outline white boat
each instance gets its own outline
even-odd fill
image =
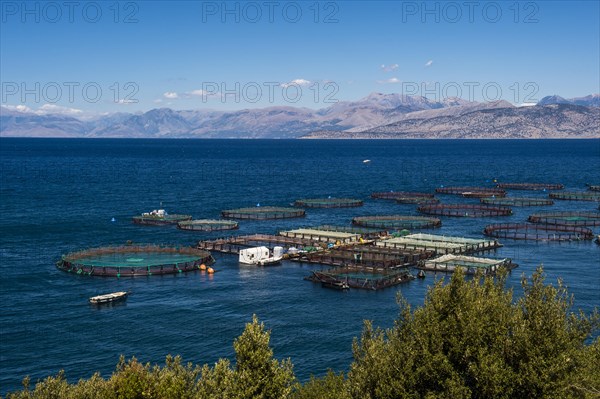
[[[115,292],[113,293],[105,294],[97,296],[91,297],[89,298],[89,302],[93,304],[101,304],[114,302],[126,299],[129,293],[127,292]]]
[[[257,247],[245,249],[239,251],[239,262],[242,264],[262,266],[266,266],[273,265],[280,263],[283,257],[283,247],[275,247],[272,253],[266,246],[260,246],[262,247]]]

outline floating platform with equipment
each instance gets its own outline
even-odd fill
[[[400,248],[387,248],[368,245],[355,245],[350,246],[303,254],[299,258],[293,259],[301,262],[316,263],[332,266],[348,266],[359,267],[370,271],[377,270],[403,268],[416,265],[419,261],[432,257],[434,252],[419,250],[411,250]]]
[[[437,258],[424,260],[419,262],[418,269],[439,272],[453,272],[460,268],[467,274],[474,274],[480,270],[486,275],[495,274],[501,267],[511,271],[519,265],[514,264],[510,258],[498,259],[494,259],[468,256],[460,255],[448,254]]]
[[[64,271],[83,275],[107,277],[119,277],[142,276],[173,274],[191,271],[199,270],[202,265],[210,265],[215,261],[209,252],[189,247],[173,247],[154,245],[128,245],[126,246],[96,248],[70,253],[62,256],[61,260],[56,263],[57,268]]]
[[[594,236],[591,230],[584,227],[557,225],[535,224],[496,224],[486,226],[483,232],[485,235],[498,238],[502,238],[518,240],[553,241],[569,241],[592,240]]]
[[[362,200],[346,198],[322,198],[320,199],[300,199],[295,201],[294,206],[298,207],[311,208],[338,208],[355,207],[359,207],[363,205],[363,201]]]
[[[418,212],[429,215],[441,216],[464,217],[487,217],[508,216],[512,215],[512,209],[509,207],[482,205],[459,204],[439,204],[435,205],[422,205],[417,208]]]
[[[352,219],[352,224],[370,228],[384,228],[389,230],[412,229],[423,229],[441,227],[441,219],[417,216],[397,215],[389,215],[387,216],[368,216],[356,217]]]
[[[272,250],[276,246],[282,246],[289,254],[299,250],[308,251],[320,250],[328,245],[308,239],[296,238],[291,238],[278,235],[258,234],[251,235],[235,236],[213,240],[200,241],[198,244],[199,249],[224,253],[234,254],[238,254],[240,250],[250,247],[265,246]]]
[[[229,220],[221,220],[202,219],[198,220],[190,220],[182,221],[177,223],[177,227],[182,230],[193,231],[200,231],[205,232],[225,230],[231,230],[238,229],[239,226],[237,222]]]
[[[278,207],[264,206],[266,207],[258,206],[257,207],[247,208],[242,208],[227,210],[223,210],[221,213],[224,218],[226,218],[256,220],[269,220],[301,217],[305,216],[305,212],[303,209],[293,208]]]
[[[282,231],[278,234],[285,237],[305,239],[314,242],[321,242],[341,244],[356,243],[362,238],[360,234],[355,233],[315,229],[301,228],[287,231]]]
[[[532,223],[555,225],[582,226],[600,226],[600,212],[584,212],[564,211],[562,212],[542,212],[533,214],[529,216],[528,221]]]
[[[564,185],[560,184],[535,183],[534,183],[496,183],[497,187],[502,189],[523,190],[541,191],[546,190],[560,190],[564,189]]]
[[[402,237],[396,237],[388,239],[376,241],[374,245],[387,248],[399,248],[426,251],[431,251],[437,254],[465,254],[493,250],[503,246],[496,240],[487,240],[426,234],[412,234]]]

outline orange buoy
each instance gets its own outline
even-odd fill
[[[214,273],[214,269],[212,267],[208,267],[207,270],[208,273],[210,274]]]
[[[207,268],[205,264],[201,264],[199,268],[201,269],[199,270],[206,270],[206,268]]]

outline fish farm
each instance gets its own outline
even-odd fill
[[[149,213],[138,216],[132,218],[133,223],[143,225],[150,225],[154,226],[167,225],[177,225],[179,222],[191,220],[192,216],[191,215],[171,214],[164,214],[162,215]]]
[[[483,232],[486,236],[519,240],[554,241],[569,241],[592,240],[594,236],[591,230],[584,227],[574,226],[535,224],[496,224],[486,226]]]
[[[413,197],[407,196],[409,197],[399,197],[395,199],[396,202],[400,204],[436,204],[440,202],[438,198],[432,197]]]
[[[546,206],[553,205],[554,201],[550,199],[546,198],[534,198],[514,197],[492,198],[481,198],[480,201],[483,204],[489,205],[504,206],[516,206],[520,207],[533,206]]]
[[[301,209],[280,207],[264,207],[256,206],[258,207],[233,209],[229,210],[223,210],[221,213],[222,217],[227,218],[237,219],[260,220],[269,220],[301,217],[305,216],[305,211]]]
[[[375,192],[371,194],[371,198],[376,199],[384,199],[395,200],[399,198],[411,198],[409,197],[418,198],[433,198],[434,194],[429,193],[415,192],[397,192],[392,191],[388,192]]]
[[[467,274],[474,274],[480,270],[486,275],[493,274],[497,272],[501,268],[511,270],[518,266],[509,258],[501,259],[495,259],[449,254],[448,254],[437,258],[420,261],[417,267],[423,270],[439,272],[453,272],[458,269],[462,269]]]
[[[56,263],[57,268],[64,271],[83,275],[109,277],[128,277],[173,274],[197,270],[204,266],[214,263],[214,259],[209,252],[189,247],[171,247],[155,245],[126,245],[128,246],[104,247],[84,250],[63,255],[60,261]]]
[[[549,197],[553,199],[563,200],[584,201],[600,201],[600,192],[590,191],[585,192],[565,192],[549,193]]]
[[[454,187],[440,187],[435,190],[438,193],[445,194],[464,195],[470,195],[474,197],[479,196],[485,196],[489,197],[493,196],[498,197],[504,197],[506,194],[505,190],[498,188],[479,187],[461,186],[456,186]]]
[[[441,219],[415,216],[395,215],[391,215],[389,216],[372,216],[356,217],[352,219],[352,224],[365,227],[374,228],[382,228],[394,230],[405,229],[422,229],[440,227],[441,225]]]
[[[552,212],[536,213],[529,216],[528,221],[532,223],[537,223],[553,225],[585,226],[600,226],[600,212],[571,212],[567,211],[565,212]]]
[[[487,240],[426,234],[412,234],[402,237],[395,237],[388,239],[376,241],[374,245],[387,248],[398,248],[425,251],[431,251],[437,254],[462,254],[479,252],[493,250],[503,246],[496,240]]]
[[[297,238],[315,242],[338,243],[336,244],[357,242],[361,239],[361,235],[356,233],[333,231],[310,229],[293,229],[295,230],[283,231],[279,233],[282,236],[292,238]]]
[[[297,250],[302,249],[308,251],[313,251],[321,248],[320,244],[326,247],[327,245],[323,243],[319,243],[312,240],[299,238],[290,238],[279,235],[259,234],[250,234],[252,235],[237,236],[226,238],[222,238],[214,240],[200,241],[196,247],[202,250],[233,254],[238,254],[239,250],[251,247],[265,246],[272,250],[275,246],[281,246],[289,252],[292,248]]]
[[[435,205],[423,205],[418,207],[417,211],[424,214],[439,216],[466,217],[485,217],[508,216],[512,215],[512,209],[508,207],[483,205],[457,204],[439,204]]]
[[[182,221],[176,224],[179,229],[191,231],[201,231],[206,232],[224,230],[233,230],[238,229],[239,226],[237,222],[228,220],[219,220],[202,219],[198,220],[192,220]]]
[[[338,208],[355,207],[359,207],[363,205],[363,200],[344,198],[324,198],[322,199],[300,199],[295,201],[294,206],[298,207],[311,208]]]
[[[412,250],[361,245],[337,248],[324,251],[313,252],[304,254],[295,260],[308,263],[316,263],[333,266],[350,266],[359,267],[369,270],[403,268],[416,265],[419,261],[429,258],[434,255],[432,251]]]
[[[496,183],[497,187],[502,189],[523,190],[530,190],[534,191],[543,190],[560,190],[564,189],[564,185],[560,184],[531,183]]]
[[[312,228],[316,230],[342,232],[358,234],[364,239],[380,238],[388,235],[387,229],[383,229],[369,228],[353,226],[340,226],[323,225]]]
[[[411,275],[409,271],[405,269],[401,270],[389,270],[369,272],[361,268],[346,266],[323,271],[314,271],[311,276],[305,277],[306,280],[321,284],[325,287],[340,289],[345,287],[349,287],[361,289],[376,290],[393,286],[403,282],[407,282],[416,278]]]

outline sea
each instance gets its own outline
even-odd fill
[[[19,389],[25,375],[34,381],[64,370],[70,382],[89,377],[96,371],[109,378],[121,355],[160,365],[169,353],[196,364],[213,364],[220,358],[234,359],[233,342],[255,313],[270,331],[275,358],[291,358],[299,380],[322,375],[329,369],[347,371],[352,360],[352,341],[361,334],[365,319],[388,329],[398,316],[397,296],[401,295],[416,307],[423,304],[429,288],[445,274],[427,273],[427,277],[376,292],[354,289],[342,293],[302,279],[325,266],[284,261],[282,265],[268,268],[241,266],[236,256],[214,253],[216,274],[203,273],[127,278],[107,278],[69,274],[54,267],[63,254],[83,249],[134,242],[193,246],[197,241],[240,234],[265,233],[324,224],[348,226],[354,216],[403,214],[417,216],[416,206],[369,198],[376,191],[434,191],[436,187],[460,185],[493,187],[494,181],[509,182],[563,183],[568,191],[586,191],[586,184],[600,184],[600,140],[254,140],[48,139],[2,138],[0,146],[0,394]],[[551,242],[500,240],[505,246],[484,256],[500,258],[509,257],[519,265],[508,277],[508,286],[514,289],[515,301],[522,293],[519,281],[542,264],[549,283],[556,284],[560,278],[574,297],[573,311],[592,312],[600,303],[600,246],[591,241]],[[240,230],[208,233],[183,231],[172,227],[134,226],[131,217],[158,208],[199,218],[218,218],[223,209],[260,206],[289,206],[297,199],[330,197],[364,199],[361,208],[308,209],[304,218],[269,221],[240,221]],[[442,218],[442,227],[418,232],[480,238],[487,223],[524,222],[531,213],[549,210],[598,211],[599,202],[555,201],[554,206],[514,207],[513,216],[482,218]],[[115,291],[131,291],[128,300],[118,305],[101,307],[89,305],[88,297]],[[442,203],[478,203],[477,199],[439,194]],[[548,191],[509,191],[509,195],[547,198]]]

